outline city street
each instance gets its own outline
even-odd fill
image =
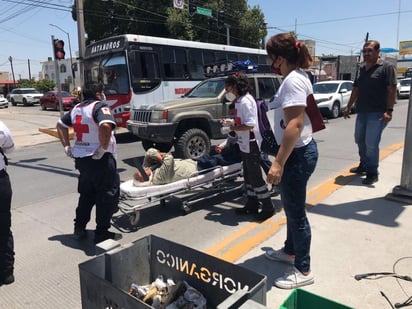
[[[74,241],[71,237],[73,229],[73,217],[78,195],[76,191],[77,179],[77,172],[74,168],[72,160],[66,157],[60,144],[54,137],[41,136],[37,128],[52,128],[59,117],[59,111],[42,111],[37,107],[18,107],[0,110],[0,119],[6,123],[15,135],[17,149],[10,157],[9,173],[13,184],[13,228],[15,235],[16,267],[16,284],[0,287],[0,308],[81,308],[78,264],[94,257],[98,252],[92,242],[94,225],[93,219],[88,225],[89,239],[83,242]],[[124,234],[120,244],[126,244],[147,235],[153,234],[188,246],[201,251],[206,251],[225,239],[250,225],[248,218],[241,218],[234,216],[233,207],[242,207],[240,198],[232,195],[223,195],[208,201],[195,204],[191,213],[183,215],[178,198],[169,202],[166,207],[154,206],[142,211],[138,226],[131,226],[126,217],[118,213],[114,219],[113,230],[117,229]],[[327,122],[327,129],[315,135],[320,155],[318,166],[309,184],[309,191],[356,164],[358,159],[356,147],[353,141],[353,128],[356,114],[348,120],[338,118]],[[126,132],[117,133],[118,147],[118,167],[122,181],[129,179],[135,170],[134,165],[137,160],[142,160],[144,152],[139,142]],[[381,144],[382,149],[403,142],[407,112],[407,100],[402,100],[395,106],[394,119],[385,130]],[[275,308],[273,304],[278,304],[280,299],[274,300],[278,292],[268,281],[268,308]],[[274,223],[282,220],[283,214],[279,213],[272,219]],[[274,203],[281,204],[278,197],[273,199]],[[256,241],[255,246],[261,245]]]

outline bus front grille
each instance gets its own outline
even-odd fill
[[[145,122],[150,122],[151,118],[151,111],[143,110],[133,111],[133,119],[134,121]]]

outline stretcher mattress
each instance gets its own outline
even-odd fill
[[[241,162],[227,166],[217,167],[213,170],[198,174],[192,177],[180,180],[172,183],[160,185],[145,185],[144,183],[140,186],[133,185],[133,179],[121,183],[120,188],[121,194],[127,198],[156,197],[173,193],[189,190],[200,185],[205,185],[221,177],[241,171]]]

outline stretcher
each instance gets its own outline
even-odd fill
[[[140,219],[140,211],[145,208],[152,206],[158,203],[163,207],[166,203],[167,199],[176,198],[180,195],[186,194],[185,198],[181,200],[182,204],[182,210],[186,213],[191,212],[191,205],[198,202],[214,197],[222,193],[232,192],[243,188],[243,183],[238,183],[234,181],[242,175],[242,167],[241,162],[227,166],[218,166],[213,168],[200,171],[190,177],[172,183],[160,185],[148,185],[144,183],[138,185],[134,184],[133,178],[120,184],[120,195],[119,210],[123,213],[129,216],[129,220],[132,225],[137,225]]]

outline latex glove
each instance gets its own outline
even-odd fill
[[[223,126],[220,130],[222,135],[226,135],[229,134],[230,130],[231,132],[230,127],[224,126]]]
[[[72,151],[70,146],[65,146],[64,149],[65,153],[68,157],[73,158],[73,156]]]
[[[92,159],[96,160],[100,160],[103,156],[105,153],[107,151],[100,146],[98,149],[97,147],[97,149],[92,157]]]
[[[235,122],[234,123],[234,119],[230,118],[225,118],[221,119],[221,122],[222,126],[227,127],[234,126]]]

